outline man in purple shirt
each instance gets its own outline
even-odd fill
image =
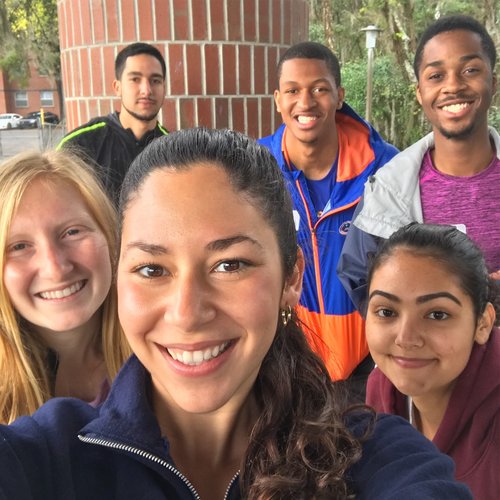
[[[426,29],[421,38],[415,55],[414,68],[417,79],[417,98],[432,128],[431,133],[396,156],[369,179],[365,186],[364,196],[356,212],[337,267],[339,278],[358,308],[363,309],[366,293],[366,278],[369,256],[376,250],[381,238],[388,238],[395,230],[413,221],[454,225],[469,235],[483,251],[491,276],[500,280],[500,212],[498,198],[500,187],[500,137],[496,130],[488,126],[488,112],[497,84],[495,72],[496,50],[493,41],[483,26],[471,17],[456,15],[441,18]]]

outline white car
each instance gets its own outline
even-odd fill
[[[13,113],[7,113],[3,114],[0,114],[0,129],[8,129],[17,128],[19,123],[19,121],[22,117],[21,115]]]

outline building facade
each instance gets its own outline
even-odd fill
[[[203,126],[235,129],[256,137],[271,133],[279,123],[272,96],[275,86],[275,67],[281,53],[289,46],[308,37],[308,0],[58,0],[62,73],[67,125],[68,131],[93,117],[106,114],[118,108],[119,104],[113,94],[114,62],[117,53],[126,45],[135,41],[141,41],[153,44],[163,53],[167,66],[167,85],[166,98],[160,117],[161,122],[171,130],[195,126]]]
[[[0,113],[16,113],[23,115],[33,111],[39,111],[42,109],[55,113],[60,117],[61,115],[59,95],[54,80],[48,77],[39,73],[34,63],[31,61],[29,66],[30,72],[30,77],[27,85],[23,86],[14,81],[10,81],[6,74],[0,70]]]

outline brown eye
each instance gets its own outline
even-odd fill
[[[216,272],[228,273],[232,272],[236,272],[240,270],[242,266],[242,262],[237,260],[233,260],[229,261],[225,261],[216,266],[214,270]]]
[[[162,267],[158,265],[146,265],[137,269],[136,272],[140,274],[142,276],[146,278],[154,278],[164,276],[166,273],[163,267]]]

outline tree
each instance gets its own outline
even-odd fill
[[[61,111],[63,107],[59,41],[56,0],[4,0],[0,6],[0,35],[2,39],[0,50],[0,66],[11,79],[26,83],[29,77],[29,68],[28,61],[33,58],[39,71],[53,79],[59,94]]]
[[[360,114],[364,115],[366,86],[366,65],[365,34],[359,30],[368,25],[374,24],[383,30],[377,44],[373,85],[373,123],[386,138],[400,148],[406,147],[430,129],[415,98],[415,87],[416,81],[412,65],[418,37],[433,20],[443,15],[461,13],[471,15],[486,26],[497,46],[500,46],[500,0],[430,0],[310,0],[310,37],[329,46],[338,56],[342,66],[343,82],[346,89],[346,99]],[[496,95],[490,111],[490,122],[495,128],[500,128],[500,95]]]

